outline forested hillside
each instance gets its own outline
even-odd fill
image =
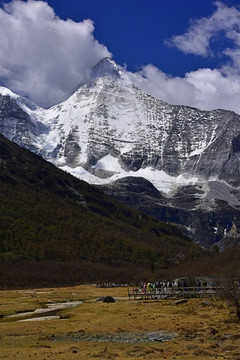
[[[175,257],[185,259],[201,253],[200,249],[189,241],[177,228],[155,220],[141,213],[130,209],[107,197],[99,190],[58,169],[48,162],[0,136],[0,186],[1,190],[0,215],[1,219],[0,240],[0,256],[3,261],[7,261],[17,258],[58,260],[63,261],[81,259],[111,263],[125,261],[139,263],[164,265],[174,260]]]

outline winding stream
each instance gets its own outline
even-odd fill
[[[65,310],[76,307],[77,306],[83,302],[81,301],[68,301],[66,302],[60,302],[62,303],[54,302],[48,302],[45,306],[47,307],[41,308],[37,308],[36,310],[32,311],[22,312],[10,315],[5,316],[5,318],[12,318],[27,317],[27,319],[22,319],[17,321],[36,321],[45,320],[60,319],[60,316],[56,315],[52,316],[50,314],[57,311],[60,310]],[[42,316],[42,314],[49,314],[48,316]],[[31,317],[35,315],[37,316],[33,317]],[[28,317],[31,316],[30,318]]]

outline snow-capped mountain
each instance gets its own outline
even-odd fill
[[[183,106],[173,106],[151,97],[140,90],[130,81],[125,73],[109,58],[105,58],[94,67],[92,81],[82,86],[71,95],[66,101],[47,110],[36,107],[17,95],[2,90],[1,112],[3,116],[1,123],[1,133],[24,147],[31,144],[45,158],[54,162],[59,166],[66,166],[69,170],[74,169],[74,174],[81,173],[83,168],[97,177],[116,179],[129,171],[138,172],[142,175],[153,170],[160,170],[164,176],[163,182],[171,182],[179,176],[188,178],[195,176],[195,180],[199,178],[205,179],[216,178],[225,180],[229,184],[236,186],[240,185],[240,178],[236,168],[240,167],[239,159],[240,143],[240,116],[233,112],[221,110],[205,111]]]
[[[1,133],[10,140],[17,143],[22,146],[32,151],[37,152],[39,147],[39,140],[42,134],[47,132],[48,128],[42,122],[38,120],[38,116],[33,114],[38,112],[39,108],[33,103],[27,99],[17,95],[12,92],[6,88],[0,87],[0,133]]]
[[[0,132],[11,140],[16,142],[20,145],[40,154],[46,159],[76,176],[95,184],[107,184],[125,177],[143,177],[152,183],[168,201],[169,208],[184,208],[183,204],[175,199],[184,188],[186,194],[190,188],[194,199],[188,202],[188,210],[214,212],[219,205],[219,201],[225,202],[235,209],[240,208],[240,198],[237,188],[240,184],[240,116],[233,112],[224,110],[204,111],[184,106],[174,106],[156,99],[137,88],[129,79],[126,72],[108,58],[104,58],[93,68],[91,81],[78,88],[67,100],[47,110],[39,108],[25,99],[0,87]],[[214,222],[211,230],[213,234],[211,242],[218,240],[231,228],[231,222],[236,221],[235,216],[220,227]],[[194,236],[199,227],[183,223]],[[163,206],[160,201],[159,206]]]

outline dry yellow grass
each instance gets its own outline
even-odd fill
[[[75,359],[172,359],[184,360],[193,359],[240,359],[240,325],[231,309],[222,301],[215,299],[191,299],[185,304],[175,305],[173,300],[146,301],[128,300],[126,288],[115,288],[105,289],[82,285],[68,288],[44,289],[33,292],[14,290],[0,292],[0,314],[5,315],[35,309],[43,306],[49,301],[83,300],[82,304],[74,308],[59,312],[63,319],[39,321],[18,322],[16,318],[0,318],[0,359],[70,360]],[[163,330],[177,335],[173,340],[162,342],[144,342],[132,343],[108,341],[107,335],[124,336],[138,333],[157,332]],[[109,295],[121,300],[114,303],[106,303],[94,301],[99,297]],[[105,342],[98,342],[100,336],[104,336]],[[212,304],[204,304],[205,300]]]

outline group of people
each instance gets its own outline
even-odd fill
[[[180,282],[170,281],[162,280],[164,281],[148,282],[140,282],[139,287],[139,289],[142,289],[142,291],[150,292],[154,290],[154,289],[158,289],[158,290],[167,288],[180,287],[182,286],[185,287],[187,286],[186,281],[181,284]]]
[[[175,288],[182,288],[191,287],[194,285],[188,285],[186,279],[178,279],[176,280],[170,281],[166,280],[153,282],[147,282],[141,281],[139,285],[139,290],[143,292],[147,292],[148,293],[157,290],[161,290]],[[208,283],[205,279],[201,279],[196,282],[195,287],[200,288],[198,289],[210,287],[215,287],[214,280],[211,280],[209,284]]]

